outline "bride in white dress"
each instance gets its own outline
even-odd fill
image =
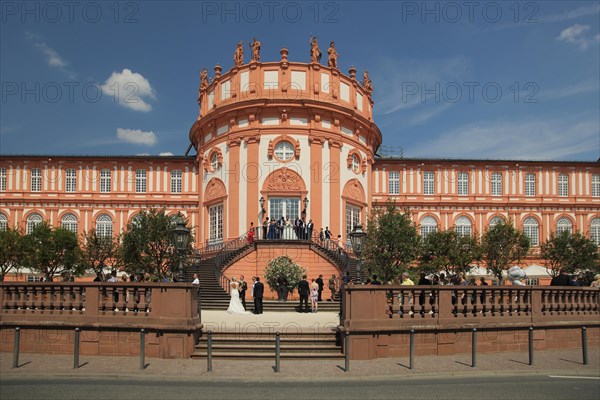
[[[230,288],[231,300],[227,312],[231,314],[250,314],[244,308],[239,296],[239,292],[240,284],[235,277],[233,277]]]

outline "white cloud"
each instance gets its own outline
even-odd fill
[[[586,50],[589,46],[594,40],[598,40],[598,35],[593,39],[589,38],[586,33],[590,30],[590,26],[586,25],[576,24],[561,31],[560,35],[555,40],[571,43],[577,46],[582,50]]]
[[[148,80],[141,74],[133,72],[127,68],[120,72],[113,72],[101,87],[104,94],[112,98],[116,102],[121,105],[136,111],[149,112],[153,107],[145,101],[149,99],[156,99],[155,91],[151,86]]]
[[[555,22],[569,20],[589,15],[598,14],[600,11],[600,5],[591,5],[582,7],[559,14],[550,15],[545,17],[541,16],[541,21],[546,22]]]
[[[175,155],[171,152],[163,152],[159,153],[159,156],[171,156]]]
[[[47,57],[48,64],[51,66],[64,68],[68,63],[53,49],[49,47],[45,42],[39,42],[34,44],[34,46],[42,51]]]
[[[486,158],[493,159],[555,160],[570,159],[580,155],[589,153],[591,149],[600,149],[600,125],[597,118],[585,119],[574,117],[568,120],[562,119],[550,119],[527,121],[514,121],[480,122],[471,124],[442,133],[439,137],[423,142],[412,149],[407,149],[406,155],[410,157]]]
[[[149,131],[135,130],[129,129],[117,128],[117,138],[123,141],[135,144],[139,144],[149,146],[153,146],[157,141],[156,135],[153,131]]]

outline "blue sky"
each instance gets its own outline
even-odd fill
[[[247,45],[255,35],[262,43],[261,61],[279,61],[279,49],[288,47],[290,60],[309,62],[309,36],[317,35],[322,48],[334,39],[339,55],[339,67],[345,73],[354,65],[360,73],[367,68],[374,83],[375,120],[384,135],[384,146],[402,147],[405,157],[580,160],[597,160],[600,156],[600,1],[359,2],[224,2],[158,1],[26,2],[2,1],[0,34],[0,154],[183,154],[188,145],[188,130],[197,117],[198,70],[220,64],[226,71],[232,66],[235,44],[241,40]],[[134,82],[135,94],[124,84]]]

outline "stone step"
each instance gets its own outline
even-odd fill
[[[247,352],[256,354],[261,353],[274,353],[275,349],[275,343],[255,344],[256,343],[246,344],[241,343],[237,344],[218,344],[213,342],[212,347],[214,352],[221,352],[225,353],[236,352]],[[281,343],[280,348],[282,353],[308,353],[323,352],[327,353],[332,352],[339,352],[342,350],[334,344],[314,344],[292,345]],[[202,352],[206,352],[207,344],[204,343],[195,347],[195,351]]]
[[[290,353],[280,352],[280,359],[341,359],[344,357],[343,353],[340,351],[338,352],[308,353]],[[219,359],[275,359],[275,350],[273,349],[272,353],[247,353],[225,352],[212,352],[212,357]],[[206,351],[195,351],[189,356],[193,359],[205,359],[207,356]]]

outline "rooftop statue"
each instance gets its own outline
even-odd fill
[[[317,37],[315,36],[316,37],[311,37],[310,41],[311,49],[310,48],[311,63],[320,63],[321,61],[322,53],[319,48],[318,46]]]
[[[363,79],[362,86],[365,91],[370,96],[372,95],[373,91],[372,81],[370,79],[368,74],[368,70],[365,70],[364,74],[363,75]]]
[[[249,44],[250,47],[252,51],[252,55],[251,62],[258,62],[260,59],[260,53],[261,43],[254,38],[253,37],[253,42]]]
[[[234,64],[237,66],[242,66],[244,63],[244,57],[243,42],[239,42],[234,53]]]
[[[335,48],[335,43],[331,41],[328,51],[328,66],[332,68],[338,68],[337,62],[338,54]]]
[[[203,69],[200,74],[200,83],[198,92],[198,96],[197,100],[199,104],[200,104],[202,96],[202,93],[207,89],[209,84],[208,80],[208,76],[206,68],[203,68]]]

